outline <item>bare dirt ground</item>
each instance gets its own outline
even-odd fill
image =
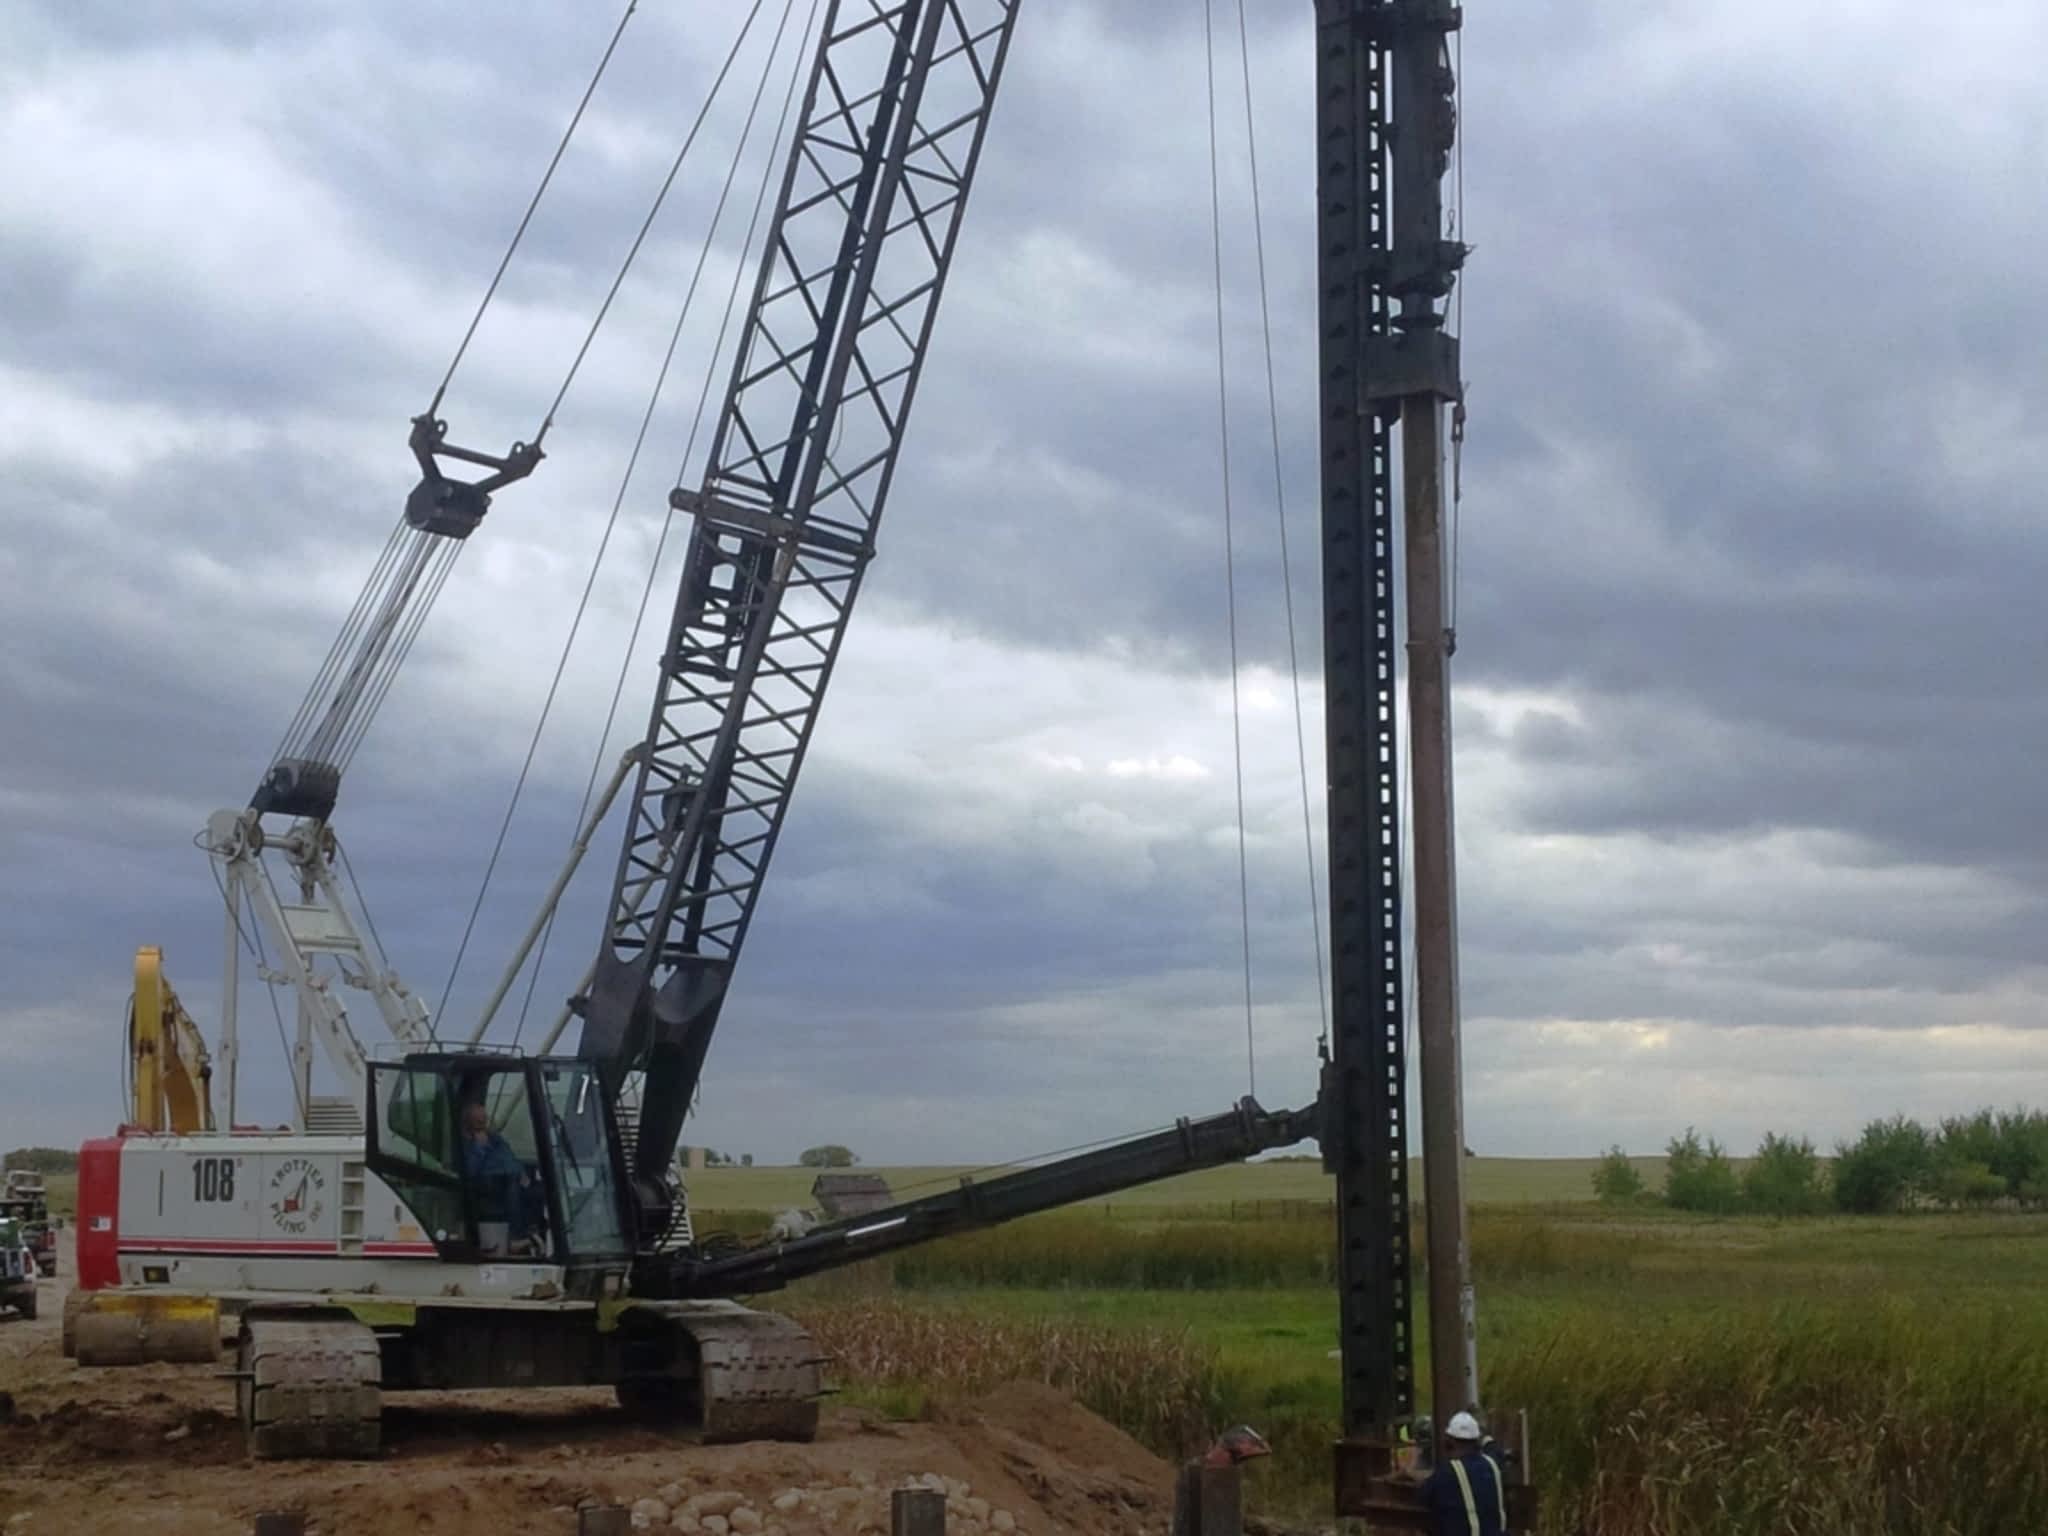
[[[1121,1433],[1048,1389],[1022,1384],[924,1423],[893,1423],[852,1409],[829,1407],[816,1444],[707,1447],[626,1422],[605,1391],[396,1395],[386,1399],[384,1455],[374,1462],[255,1462],[245,1457],[228,1383],[206,1366],[84,1370],[61,1357],[60,1318],[71,1258],[63,1253],[58,1279],[43,1282],[38,1320],[0,1319],[0,1390],[14,1399],[11,1419],[0,1400],[0,1536],[80,1532],[114,1536],[245,1536],[260,1511],[301,1510],[318,1536],[420,1531],[438,1536],[569,1536],[582,1503],[642,1503],[636,1524],[713,1536],[850,1536],[888,1528],[888,1490],[920,1477],[948,1480],[950,1536],[1114,1536],[1164,1530],[1170,1511],[1171,1469]]]

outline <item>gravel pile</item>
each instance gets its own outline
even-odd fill
[[[730,1489],[692,1490],[674,1481],[630,1505],[631,1525],[637,1530],[671,1530],[703,1536],[864,1536],[889,1530],[892,1487],[881,1487],[871,1475],[857,1472],[848,1483],[789,1486],[761,1499]],[[947,1498],[946,1536],[1018,1536],[1025,1528],[1010,1510],[993,1506],[963,1480],[926,1472],[894,1485],[942,1492]]]

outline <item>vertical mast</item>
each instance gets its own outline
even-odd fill
[[[1337,1186],[1343,1431],[1346,1438],[1388,1440],[1414,1407],[1408,1240],[1394,569],[1393,462],[1390,419],[1367,402],[1367,347],[1389,333],[1384,251],[1388,218],[1386,46],[1378,8],[1347,0],[1318,0],[1317,136],[1321,498],[1332,1017],[1331,1055],[1326,1067],[1324,1151]]]
[[[1415,1406],[1409,1279],[1404,987],[1396,650],[1402,632],[1395,563],[1405,557],[1414,883],[1412,901],[1429,1251],[1432,1403],[1438,1423],[1477,1399],[1463,1193],[1463,1143],[1457,1051],[1456,937],[1440,465],[1442,404],[1459,396],[1458,350],[1438,310],[1465,252],[1442,236],[1441,182],[1456,127],[1446,40],[1462,19],[1452,0],[1318,0],[1317,86],[1322,492],[1334,1016],[1326,1098],[1326,1156],[1337,1176],[1344,1432],[1347,1440],[1387,1442]],[[1394,427],[1401,424],[1402,516],[1396,529]]]

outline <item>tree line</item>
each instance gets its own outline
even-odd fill
[[[0,1161],[0,1169],[7,1171],[18,1169],[45,1174],[76,1173],[78,1164],[78,1151],[45,1147],[16,1148],[6,1153]]]
[[[1864,1215],[1930,1208],[1967,1209],[2006,1205],[2030,1208],[2048,1206],[2048,1112],[2019,1109],[1947,1117],[1931,1128],[1905,1116],[1872,1120],[1855,1140],[1838,1142],[1832,1158],[1824,1158],[1809,1139],[1769,1133],[1740,1168],[1718,1140],[1700,1137],[1693,1127],[1667,1144],[1664,1188],[1655,1194],[1620,1146],[1610,1148],[1593,1172],[1594,1193],[1603,1204],[1622,1205],[1658,1200],[1674,1209],[1710,1214],[1811,1215],[1833,1210]]]

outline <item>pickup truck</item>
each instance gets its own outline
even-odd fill
[[[45,1278],[55,1276],[57,1265],[57,1245],[55,1225],[49,1217],[45,1184],[40,1174],[18,1169],[8,1171],[4,1188],[0,1190],[0,1219],[10,1219],[18,1223],[33,1255],[37,1272]]]
[[[36,1316],[38,1264],[21,1223],[15,1220],[0,1218],[0,1306],[10,1307],[31,1320]]]

